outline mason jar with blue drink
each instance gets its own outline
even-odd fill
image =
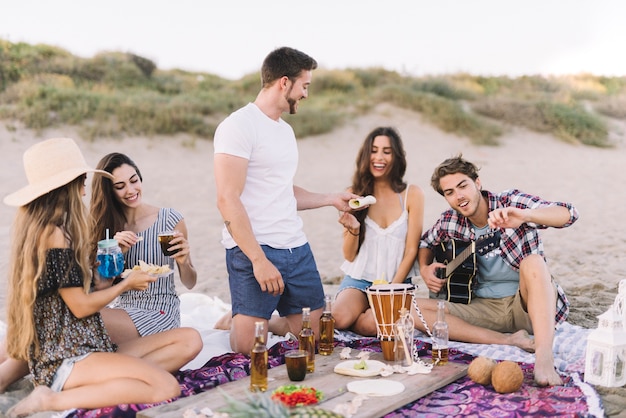
[[[109,279],[119,276],[124,271],[124,259],[123,254],[116,239],[107,239],[105,240],[98,241],[97,260],[99,263],[98,268],[98,272],[101,277]]]

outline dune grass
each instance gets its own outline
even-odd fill
[[[13,43],[0,39],[0,118],[10,130],[22,126],[37,130],[65,124],[77,126],[83,138],[94,140],[100,137],[122,137],[132,135],[167,135],[185,133],[200,139],[212,139],[217,124],[232,111],[254,99],[260,87],[259,73],[249,74],[238,80],[228,80],[212,74],[179,70],[161,71],[152,61],[135,54],[116,52],[102,52],[90,58],[80,58],[59,47]],[[296,117],[285,116],[299,137],[308,137],[329,132],[352,118],[363,114],[379,103],[386,102],[419,112],[424,120],[444,131],[468,138],[476,144],[497,145],[499,137],[511,126],[520,126],[533,130],[552,134],[566,141],[601,147],[610,146],[608,135],[609,118],[626,119],[626,77],[607,77],[588,75],[553,77],[529,76],[516,78],[475,76],[466,74],[424,77],[414,77],[379,68],[331,70],[321,68],[315,71],[309,98]]]

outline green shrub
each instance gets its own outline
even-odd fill
[[[357,69],[355,68],[346,70],[353,74],[356,80],[363,88],[369,89],[379,87],[390,84],[401,84],[406,78],[394,71],[390,71],[382,68],[374,67],[373,68],[363,69]]]
[[[467,137],[477,144],[490,145],[497,145],[496,138],[501,134],[501,130],[496,125],[483,121],[464,111],[462,106],[457,102],[428,93],[412,91],[400,86],[390,86],[379,91],[378,99],[392,103],[399,106],[420,112],[426,120],[444,131]]]
[[[547,121],[552,128],[551,132],[557,136],[567,141],[578,141],[584,144],[588,145],[604,147],[608,146],[608,129],[606,125],[602,120],[586,111],[582,106],[550,102],[542,102],[537,104],[538,108],[544,115]]]
[[[297,116],[285,115],[283,117],[293,128],[297,139],[301,138],[318,135],[330,132],[340,124],[343,119],[343,115],[338,112],[332,112],[325,109],[319,109],[305,106],[299,108]]]
[[[315,76],[311,85],[311,90],[313,94],[320,94],[325,92],[354,93],[361,87],[358,80],[353,73],[349,72],[336,70],[332,71],[328,71],[320,70]]]
[[[461,90],[456,87],[451,79],[445,79],[441,77],[434,78],[427,78],[423,80],[416,80],[410,87],[415,90],[433,94],[440,97],[453,100],[462,100],[473,99],[475,95],[465,90]]]
[[[513,125],[522,126],[538,132],[550,133],[568,142],[578,142],[589,145],[598,146],[608,146],[608,129],[601,119],[587,112],[581,105],[542,101],[530,102],[515,100],[488,100],[479,103],[475,103],[472,107],[476,113],[506,122]]]
[[[595,110],[599,113],[604,115],[610,117],[623,120],[626,119],[626,95],[622,96],[616,97],[605,100],[599,103],[595,106]]]
[[[216,126],[226,115],[255,99],[261,86],[259,71],[231,81],[211,74],[178,70],[161,71],[151,60],[132,53],[102,52],[91,58],[80,58],[63,49],[51,46],[14,43],[0,39],[0,119],[9,120],[13,127],[18,120],[30,128],[42,129],[62,123],[75,124],[87,138],[94,139],[101,136],[147,135],[189,133],[195,138],[212,138]],[[375,67],[366,69],[328,70],[320,68],[315,72],[308,99],[300,107],[297,117],[284,116],[292,125],[298,137],[317,135],[331,131],[351,118],[361,115],[383,101],[419,112],[424,120],[445,131],[469,138],[476,144],[496,144],[502,130],[498,121],[556,135],[560,138],[596,146],[608,146],[606,122],[591,111],[614,118],[626,119],[626,77],[599,77],[589,74],[553,77],[535,75],[518,77],[488,77],[465,74],[424,77],[413,77]]]

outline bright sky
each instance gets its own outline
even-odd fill
[[[79,56],[90,57],[103,50],[131,52],[153,60],[160,69],[180,68],[185,70],[207,72],[234,79],[258,70],[265,55],[275,47],[290,46],[301,50],[314,57],[323,68],[331,69],[379,67],[414,75],[466,72],[479,75],[570,74],[589,72],[597,75],[626,76],[626,0],[318,0],[305,2],[296,0],[111,0],[104,1],[48,0],[5,0],[0,7],[0,37],[13,42],[44,43],[61,47]]]

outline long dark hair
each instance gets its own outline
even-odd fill
[[[389,173],[389,179],[392,189],[397,193],[404,191],[407,185],[403,178],[405,174],[407,165],[406,159],[406,155],[401,138],[397,130],[392,127],[377,127],[367,135],[356,157],[356,170],[353,176],[351,189],[353,193],[363,196],[373,194],[374,184],[374,178],[370,170],[370,163],[372,150],[374,139],[378,136],[386,136],[389,138],[393,156]],[[362,226],[369,209],[365,209],[360,211],[355,212],[354,215]],[[359,238],[359,248],[363,241],[366,229],[362,228]]]
[[[111,236],[117,232],[122,231],[127,221],[124,209],[124,205],[117,200],[112,179],[102,176],[94,176],[92,183],[92,191],[90,203],[90,213],[93,220],[92,241],[93,254],[96,255],[97,243],[100,240],[105,239],[106,229],[109,229]],[[141,173],[135,162],[126,155],[121,153],[111,153],[104,156],[97,165],[97,168],[111,173],[117,168],[125,164],[133,167],[137,173],[141,181],[143,181]]]

